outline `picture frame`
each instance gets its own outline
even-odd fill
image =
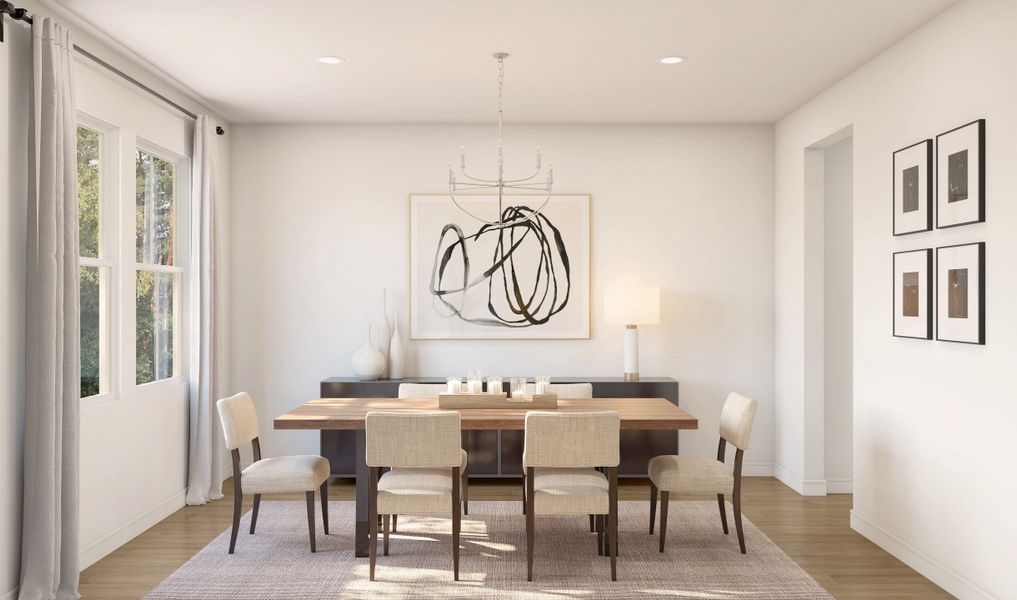
[[[938,135],[936,139],[937,190],[936,213],[936,227],[941,229],[983,222],[985,218],[985,119],[979,119]]]
[[[893,253],[893,336],[898,337],[931,340],[933,336],[933,252],[931,248],[897,252]]]
[[[937,321],[937,340],[981,345],[985,345],[985,242],[939,247],[936,251]]]
[[[933,190],[934,186],[933,171],[933,140],[927,139],[893,152],[893,235],[898,236],[933,230]]]
[[[490,226],[462,211],[447,194],[411,194],[409,198],[409,337],[413,340],[587,340],[591,334],[590,301],[591,279],[591,196],[587,194],[553,194],[534,219],[510,229],[500,238],[499,227]],[[499,212],[535,211],[543,204],[548,194],[507,194],[500,201],[496,194],[456,194],[456,202],[487,221],[497,221]]]

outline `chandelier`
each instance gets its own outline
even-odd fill
[[[544,172],[542,168],[540,146],[537,147],[535,171],[530,176],[517,179],[506,179],[504,172],[503,141],[503,97],[504,63],[509,54],[502,52],[492,54],[498,62],[498,106],[497,179],[483,179],[471,176],[466,169],[465,147],[461,147],[459,173],[463,179],[458,178],[452,163],[449,161],[449,194],[453,203],[466,214],[483,223],[500,228],[509,227],[536,218],[550,200],[553,183],[553,164],[549,163],[547,171],[543,178],[538,179]],[[457,193],[470,193],[497,190],[498,216],[497,221],[490,221],[475,214],[463,206],[457,199]],[[507,212],[503,204],[506,190],[516,190],[546,194],[537,208],[513,207]]]

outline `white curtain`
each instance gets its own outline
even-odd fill
[[[190,342],[190,432],[187,504],[196,505],[221,498],[222,470],[225,449],[215,403],[222,395],[220,355],[221,349],[218,233],[216,219],[215,169],[217,146],[216,123],[205,115],[199,115],[196,120],[192,161],[192,200],[190,268],[191,280],[189,304]]]
[[[48,18],[36,17],[32,28],[33,70],[30,117],[26,343],[26,402],[24,436],[24,492],[20,600],[79,599],[78,494],[79,408],[80,390],[78,229],[75,108],[73,86],[73,47],[68,30]]]

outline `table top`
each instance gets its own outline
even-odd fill
[[[403,411],[416,412],[439,411],[438,400],[430,398],[398,399],[391,398],[320,398],[308,402],[274,420],[274,429],[347,430],[364,429],[365,415],[372,411]],[[655,430],[697,429],[699,420],[664,398],[601,398],[569,399],[559,398],[557,412],[582,412],[611,410],[619,412],[621,429]],[[461,426],[463,430],[503,429],[508,430],[524,430],[525,414],[531,409],[515,407],[491,409],[457,409],[462,417]]]

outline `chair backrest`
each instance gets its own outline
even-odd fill
[[[427,384],[403,383],[398,386],[398,398],[402,399],[409,398],[437,398],[440,394],[445,392],[447,388],[447,384]]]
[[[417,413],[372,411],[366,414],[366,462],[369,467],[447,468],[458,467],[461,462],[461,418],[458,412],[435,412]]]
[[[720,436],[729,443],[742,450],[746,450],[750,437],[758,404],[755,400],[742,396],[736,393],[731,393],[725,402],[720,419]]]
[[[225,444],[228,450],[234,450],[260,436],[257,413],[253,402],[249,394],[244,391],[233,396],[218,400],[217,406],[224,435]]]
[[[526,414],[523,461],[524,468],[533,467],[581,468],[602,467],[617,467],[620,460],[620,417],[617,411],[593,412],[551,412],[531,411]]]
[[[552,384],[548,387],[550,392],[557,395],[558,398],[572,399],[579,398],[593,398],[593,387],[591,383],[575,383],[573,384]],[[527,384],[527,394],[532,396],[535,392],[535,384]]]

